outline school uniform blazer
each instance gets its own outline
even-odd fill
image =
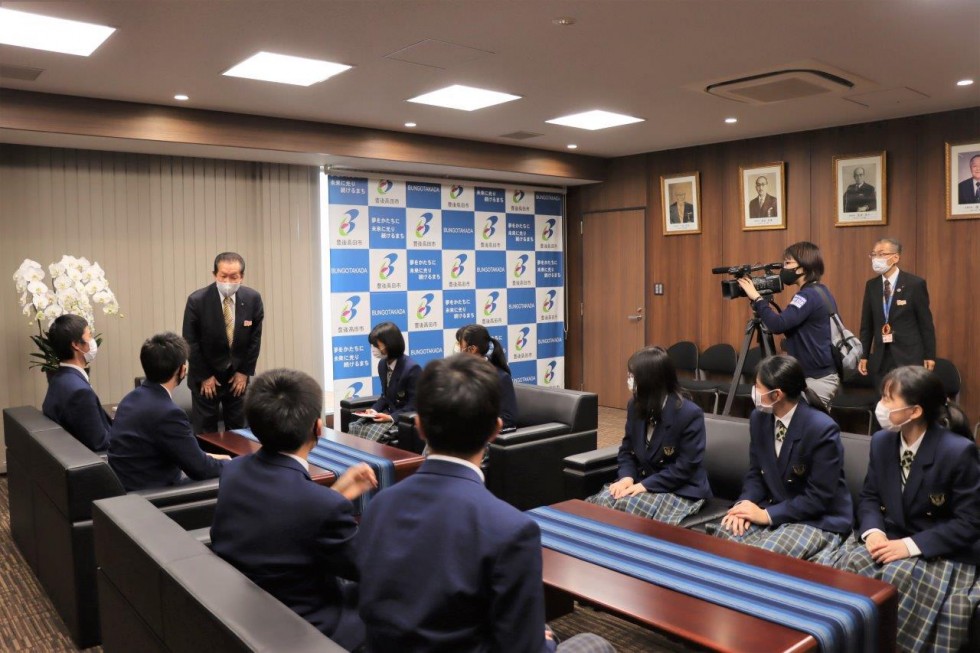
[[[232,348],[228,344],[222,307],[222,298],[214,282],[204,288],[198,290],[189,295],[185,308],[182,334],[190,346],[189,363],[189,379],[195,385],[213,376],[221,383],[228,382],[237,371],[250,377],[255,374],[256,363],[260,350],[264,310],[261,296],[257,291],[243,285],[238,288],[235,297],[235,312]]]
[[[893,341],[888,347],[897,366],[912,365],[922,365],[924,360],[936,360],[936,338],[926,281],[920,277],[899,270],[896,280],[888,320],[893,332]],[[884,351],[881,329],[885,323],[883,301],[883,283],[881,275],[877,275],[866,283],[862,307],[862,316],[860,330],[860,338],[866,357],[870,351],[869,371],[873,373],[879,371]]]
[[[927,431],[915,457],[903,492],[901,487],[900,434],[884,430],[877,432],[872,439],[868,471],[860,497],[858,511],[859,535],[875,527],[892,539],[911,537],[924,558],[940,557],[976,565],[980,563],[980,468],[977,455],[977,448],[973,441],[934,425]]]
[[[215,459],[205,454],[194,435],[186,413],[174,403],[166,388],[160,384],[144,381],[141,386],[129,392],[118,406],[110,434],[108,462],[127,491],[179,485],[183,473],[193,480],[201,480],[220,476],[223,466],[227,461]]]
[[[768,511],[773,526],[789,523],[804,523],[827,531],[846,535],[851,531],[854,513],[851,495],[846,485],[843,470],[843,451],[839,426],[827,414],[812,408],[805,401],[800,400],[788,428],[778,459],[775,452],[774,416],[755,410],[750,417],[750,470],[744,481],[740,500],[750,500]]]
[[[347,648],[363,642],[363,626],[356,627],[360,634],[351,639],[350,622],[360,622],[352,605],[345,614],[342,589],[338,577],[357,580],[353,543],[357,530],[352,503],[335,490],[315,484],[301,464],[285,455],[260,449],[257,453],[232,460],[223,472],[211,533],[213,551],[322,632]]]
[[[47,391],[42,406],[43,414],[58,424],[92,451],[103,451],[107,450],[111,420],[102,407],[100,400],[83,374],[79,370],[69,367],[60,367],[50,377]]]
[[[452,462],[428,459],[415,474],[380,492],[367,506],[356,542],[360,576],[360,613],[367,629],[368,649],[373,652],[392,651],[474,653],[478,652],[537,653],[555,650],[554,642],[545,642],[540,527],[517,509],[491,495],[474,470]]]
[[[656,424],[648,446],[646,442],[647,422],[634,416],[634,400],[629,401],[625,433],[617,458],[619,465],[618,478],[631,477],[635,482],[642,483],[648,492],[671,493],[688,499],[710,499],[712,494],[703,464],[706,441],[703,411],[692,402],[675,395],[667,398],[661,420]]]
[[[402,412],[415,410],[416,386],[422,369],[413,359],[403,354],[398,359],[390,380],[386,381],[388,365],[387,359],[383,358],[378,362],[378,373],[381,382],[382,394],[372,407],[376,411],[391,415],[393,422],[397,423],[398,417]]]
[[[516,427],[518,413],[516,396],[511,374],[503,370],[495,367],[498,376],[501,394],[500,417],[504,428]]]

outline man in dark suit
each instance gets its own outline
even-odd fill
[[[877,275],[866,283],[863,301],[860,338],[865,354],[871,354],[859,362],[858,371],[863,375],[871,374],[875,385],[879,389],[884,376],[894,368],[905,365],[922,365],[930,370],[934,368],[936,355],[936,339],[926,280],[898,269],[902,250],[901,243],[893,238],[884,238],[876,243],[871,254],[872,266]]]
[[[856,212],[875,211],[877,206],[875,188],[869,184],[864,182],[866,172],[863,167],[859,167],[854,170],[853,177],[855,183],[849,185],[844,194],[843,199],[844,211],[849,213]]]
[[[251,429],[263,446],[257,453],[232,460],[224,471],[211,533],[213,551],[343,647],[351,651],[364,644],[364,626],[357,614],[356,585],[339,579],[357,580],[353,543],[357,528],[351,501],[378,485],[373,470],[362,462],[350,468],[329,488],[315,484],[310,478],[307,458],[322,432],[322,389],[312,377],[294,370],[276,369],[258,376],[251,384],[245,400],[245,410]]]
[[[94,360],[98,347],[95,339],[86,320],[79,316],[67,314],[55,318],[48,330],[48,340],[60,361],[60,368],[51,374],[42,408],[44,415],[54,421],[93,451],[103,451],[107,448],[111,421],[90,383],[86,368]]]
[[[961,181],[958,185],[958,204],[969,204],[980,203],[980,153],[971,157],[970,162],[971,177]]]
[[[361,579],[360,613],[367,628],[367,644],[370,651],[429,651],[538,653],[556,648],[545,629],[540,530],[533,520],[488,492],[479,466],[486,443],[499,432],[500,385],[493,367],[476,357],[462,354],[430,362],[419,379],[416,425],[421,438],[427,440],[432,452],[417,473],[375,496],[365,513],[356,545]],[[563,644],[562,650],[612,651],[607,643],[592,636],[579,636]],[[577,648],[583,637],[590,638],[591,649]]]
[[[759,176],[755,182],[755,187],[758,194],[757,197],[752,199],[749,204],[749,218],[778,217],[778,205],[775,197],[767,193],[768,182],[766,176]]]
[[[694,212],[692,203],[686,202],[686,192],[682,190],[678,190],[674,195],[674,203],[670,204],[669,215],[669,220],[670,224],[694,223]]]
[[[110,435],[108,462],[127,491],[155,488],[176,485],[184,481],[186,476],[195,481],[218,477],[229,457],[224,455],[206,454],[197,442],[186,414],[172,399],[172,393],[186,376],[188,345],[179,335],[169,332],[156,335],[144,342],[140,352],[140,359],[146,379],[141,386],[130,392],[119,404]]]
[[[184,314],[183,335],[190,346],[190,369],[188,381],[192,396],[195,433],[217,432],[219,404],[223,410],[224,428],[228,430],[244,427],[243,400],[249,377],[254,375],[260,348],[264,311],[261,297],[258,292],[243,285],[245,261],[238,253],[224,252],[215,257],[213,273],[216,282],[194,292],[188,298]]]

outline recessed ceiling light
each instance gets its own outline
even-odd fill
[[[957,86],[968,86],[973,84],[975,80],[971,79],[965,79],[957,81]]]
[[[273,53],[262,51],[234,66],[223,74],[227,76],[237,77],[303,86],[310,86],[342,72],[349,70],[352,66],[325,61]]]
[[[414,122],[406,122],[405,124],[404,122],[404,126],[408,128],[413,128],[417,126],[418,125]]]
[[[187,101],[189,100],[189,96],[185,94],[178,94],[174,96],[174,99],[178,101]]]
[[[725,123],[730,124],[734,124],[738,122],[738,119],[734,117],[729,117],[725,119]]]
[[[409,102],[417,103],[469,111],[476,110],[519,99],[522,97],[514,95],[461,85],[454,85],[409,99]]]
[[[576,24],[576,19],[572,17],[559,17],[552,20],[552,23],[559,26],[570,26]]]
[[[9,45],[88,57],[114,32],[115,28],[89,23],[50,17],[31,13],[0,8],[0,43]]]
[[[578,145],[576,144],[569,144],[566,146],[568,150],[569,149],[573,150],[578,148]]]
[[[644,121],[644,119],[600,110],[594,110],[562,117],[545,121],[548,123],[574,127],[589,130],[597,130]]]

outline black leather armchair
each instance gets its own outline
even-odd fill
[[[10,484],[11,531],[15,541],[48,594],[76,644],[83,648],[100,642],[97,607],[92,532],[92,501],[125,494],[124,489],[104,458],[92,452],[34,407],[23,406],[3,410],[8,467],[15,481]],[[175,487],[137,492],[187,528],[210,526],[217,497],[217,478]]]
[[[209,651],[213,652],[274,651],[339,653],[345,650],[216,555],[191,534],[142,497],[129,495],[95,501],[93,516],[103,646],[106,653],[138,651],[145,653]]]
[[[363,411],[370,408],[379,398],[378,394],[370,396],[359,397],[348,399],[342,399],[340,403],[340,432],[348,433],[349,424],[359,418],[351,413]]]

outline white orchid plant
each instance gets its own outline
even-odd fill
[[[119,304],[105,277],[105,272],[98,263],[91,263],[85,258],[64,255],[61,260],[48,266],[52,284],[53,292],[44,281],[45,273],[41,264],[26,258],[13,276],[20,299],[23,314],[31,318],[29,324],[37,323],[38,335],[30,336],[40,351],[31,354],[33,360],[30,367],[39,367],[47,373],[58,369],[59,361],[47,339],[47,328],[61,314],[73,314],[85,318],[94,333],[94,309],[100,305],[104,314],[123,316],[119,311]],[[101,336],[96,336],[97,341],[101,344]]]

